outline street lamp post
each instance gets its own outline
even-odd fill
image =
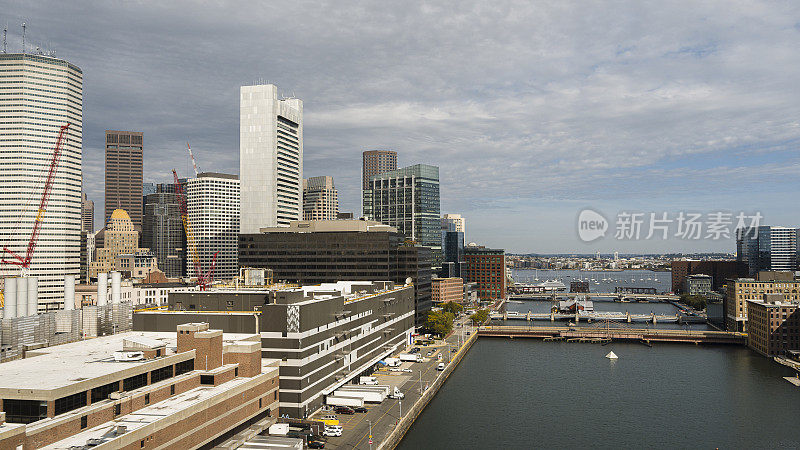
[[[372,450],[372,425],[370,420],[368,420],[369,428],[369,444],[370,450]]]
[[[402,418],[402,400],[399,400],[400,417],[401,420]]]

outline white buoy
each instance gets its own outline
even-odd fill
[[[618,359],[618,356],[612,351],[605,356],[605,357],[609,359]]]

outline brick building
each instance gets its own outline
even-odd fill
[[[747,331],[748,314],[747,301],[752,300],[761,300],[765,294],[780,294],[784,301],[795,303],[800,301],[800,280],[759,280],[751,278],[739,278],[727,284],[727,291],[723,301],[723,309],[726,327],[730,331]]]
[[[439,303],[454,302],[460,303],[464,301],[464,284],[462,278],[454,277],[448,278],[434,278],[432,281],[433,303],[437,304]]]
[[[790,351],[800,350],[800,305],[796,302],[785,302],[782,294],[764,294],[761,300],[747,300],[748,332],[748,347],[767,357],[780,356],[787,356]]]
[[[506,292],[505,263],[505,254],[503,249],[491,249],[482,247],[469,246],[465,247],[464,256],[467,265],[466,270],[465,281],[477,283],[477,287],[478,295],[481,300],[487,300],[504,299]]]
[[[223,440],[240,425],[257,423],[265,427],[276,421],[278,413],[278,360],[261,359],[260,344],[247,335],[223,335],[221,331],[208,329],[208,324],[189,323],[178,326],[178,332],[164,333],[130,332],[57,346],[35,351],[36,357],[12,361],[0,365],[0,400],[5,423],[0,424],[0,448],[38,448],[46,446],[57,448],[82,448],[100,446],[125,449],[176,448],[196,448]]]
[[[679,294],[685,293],[686,279],[689,275],[702,274],[707,275],[712,277],[712,290],[719,291],[725,284],[726,280],[739,278],[748,276],[748,265],[742,262],[729,260],[719,261],[681,260],[677,260],[671,262],[672,286],[672,292]]]

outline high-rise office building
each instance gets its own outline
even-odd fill
[[[114,210],[121,209],[127,211],[135,228],[140,229],[142,224],[143,190],[143,132],[105,130],[105,185],[104,222],[108,222]]]
[[[303,102],[299,99],[293,98],[279,99],[276,85],[263,85],[241,86],[240,91],[240,169],[241,191],[241,233],[257,233],[261,227],[288,226],[290,221],[302,219],[303,183]]]
[[[338,218],[339,208],[338,197],[338,193],[334,185],[333,177],[327,176],[320,176],[318,177],[311,177],[304,181],[303,204],[303,220],[334,220]]]
[[[798,229],[788,227],[760,226],[756,228],[741,228],[736,230],[737,244],[737,260],[748,266],[750,276],[754,276],[761,270],[776,271],[797,271],[798,257]]]
[[[758,246],[760,270],[781,271],[795,271],[797,268],[797,234],[798,230],[794,228],[770,226],[762,226],[758,228]]]
[[[200,173],[197,178],[189,179],[186,186],[188,216],[196,244],[200,262],[200,270],[204,273],[210,269],[215,254],[217,254],[213,275],[214,280],[230,280],[238,275],[238,239],[240,223],[240,179],[235,175],[216,173]],[[187,276],[196,277],[192,256],[187,255]]]
[[[168,277],[175,278],[185,275],[186,253],[185,233],[181,216],[181,204],[178,194],[170,193],[154,193],[148,195],[145,202],[144,219],[142,230],[142,245],[152,251],[157,259],[158,268]]]
[[[81,231],[92,233],[94,230],[94,202],[88,199],[86,193],[82,193],[81,220]]]
[[[80,266],[82,126],[82,70],[65,60],[39,54],[1,53],[0,58],[0,118],[0,158],[3,162],[3,168],[0,172],[0,230],[0,249],[6,247],[18,255],[26,255],[57,139],[62,126],[69,123],[61,148],[61,154],[54,177],[46,210],[43,216],[36,246],[30,263],[28,275],[38,277],[39,309],[62,307],[65,275],[79,275]],[[4,264],[0,266],[0,277],[20,275],[19,266]]]
[[[434,268],[440,267],[442,246],[440,207],[439,167],[419,164],[372,176],[363,199],[364,216],[368,219],[377,221],[395,227],[409,239],[419,245],[431,248],[432,264]]]
[[[389,150],[371,150],[369,151],[364,151],[362,155],[362,190],[369,190],[369,181],[372,176],[395,170],[397,170],[397,152]]]

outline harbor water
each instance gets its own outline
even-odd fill
[[[740,346],[700,346],[681,344],[660,344],[649,347],[633,343],[614,343],[607,345],[541,341],[532,339],[480,338],[405,436],[398,448],[408,450],[427,448],[671,448],[800,448],[800,389],[781,377],[794,375],[793,371]],[[610,350],[620,357],[616,361],[604,357]]]

